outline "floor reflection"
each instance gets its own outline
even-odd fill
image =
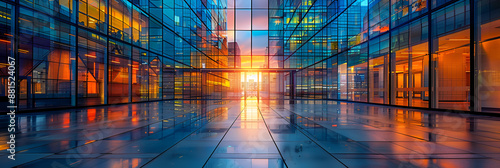
[[[1,132],[0,143],[2,167],[137,167],[494,167],[500,164],[500,118],[440,112],[333,101],[298,101],[290,105],[288,100],[259,100],[254,97],[245,100],[231,101],[171,101],[95,107],[90,108],[41,112],[17,115],[16,161],[7,160],[6,144],[8,133]],[[8,124],[8,117],[1,116],[0,121],[3,130]]]

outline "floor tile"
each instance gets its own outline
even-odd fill
[[[43,111],[35,113],[18,114],[21,130],[16,135],[16,161],[7,160],[7,150],[0,151],[2,167],[39,167],[45,165],[56,167],[227,167],[352,167],[498,167],[500,163],[500,118],[470,115],[464,116],[423,110],[331,101],[297,101],[295,105],[287,102],[249,100],[245,103],[238,100],[225,102],[177,101],[151,102],[50,111]],[[469,129],[471,120],[477,120],[474,129]],[[8,123],[7,117],[0,117],[0,123]],[[7,145],[0,145],[1,149],[7,149]]]

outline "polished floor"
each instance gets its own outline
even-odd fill
[[[266,167],[455,167],[498,167],[500,163],[500,118],[409,109],[354,103],[348,103],[333,101],[298,101],[294,104],[288,104],[288,101],[246,99],[241,101],[174,101],[156,102],[30,113],[18,115],[18,132],[16,138],[16,161],[7,160],[7,131],[2,131],[0,135],[2,153],[0,157],[1,167],[140,167],[241,167],[245,168]],[[1,129],[6,130],[8,120],[7,116],[0,116]]]

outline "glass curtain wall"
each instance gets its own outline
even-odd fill
[[[500,64],[500,58],[498,55],[498,45],[500,45],[500,30],[496,27],[500,26],[500,16],[498,12],[500,9],[500,0],[476,0],[474,3],[473,14],[474,26],[472,27],[475,44],[473,62],[474,67],[473,71],[474,73],[473,84],[475,89],[472,100],[475,102],[474,111],[479,111],[496,112],[500,111],[500,104],[498,103],[500,100],[500,90],[498,86],[500,86],[500,67],[496,65]]]
[[[498,32],[495,28],[500,1],[494,0],[372,0],[327,0],[309,1],[291,0],[284,3],[284,39],[285,67],[301,69],[296,73],[296,91],[299,99],[334,99],[404,106],[468,111],[500,111],[496,94],[499,85],[495,74],[499,70],[493,66],[499,63],[494,50]],[[325,45],[319,50],[314,50],[314,46],[323,40]],[[318,81],[318,76],[325,76],[325,81]],[[316,24],[311,19],[322,20]],[[327,71],[313,72],[323,68]],[[324,96],[316,96],[319,92]],[[309,17],[317,13],[316,17]],[[320,83],[325,86],[318,87]]]
[[[142,1],[122,0],[69,0],[47,1],[21,0],[17,1],[3,0],[0,3],[0,26],[1,86],[0,93],[2,97],[7,96],[7,55],[16,58],[18,81],[19,104],[20,110],[75,106],[83,106],[124,103],[178,98],[201,99],[201,77],[200,68],[227,68],[227,36],[225,35],[227,24],[227,1],[146,0]],[[227,74],[212,75],[210,82],[218,93],[216,97],[221,98],[228,82]],[[265,26],[262,30],[268,30]]]
[[[404,106],[456,110],[499,111],[499,85],[496,65],[500,62],[496,54],[500,4],[499,0],[208,0],[144,0],[140,1],[124,0],[60,0],[56,1],[2,0],[0,4],[0,53],[1,93],[3,97],[7,96],[7,56],[15,56],[17,65],[19,102],[20,110],[57,107],[96,105],[172,99],[197,99],[208,98],[219,99],[239,97],[248,74],[242,75],[243,71],[230,71],[235,68],[240,70],[249,68],[264,70],[258,75],[265,84],[277,88],[258,86],[258,93],[270,98],[280,96],[275,94],[283,91],[286,99],[292,92],[299,99],[321,99],[344,100]],[[228,71],[208,71],[212,69],[224,69]]]
[[[470,71],[470,53],[471,49],[470,44],[470,5],[469,0],[460,0],[432,13],[432,26],[431,31],[432,43],[433,77],[433,82],[435,89],[434,100],[436,108],[464,110],[469,110],[471,100],[470,91]]]
[[[227,10],[225,10],[227,15],[227,31],[223,31],[227,39],[227,50],[228,48],[227,62],[228,68],[257,69],[283,68],[283,61],[284,57],[283,48],[284,44],[283,31],[284,15],[283,0],[227,0]]]

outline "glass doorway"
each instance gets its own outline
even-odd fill
[[[244,92],[243,94],[246,99],[250,98],[251,99],[260,98],[260,92],[258,91],[262,90],[261,86],[262,78],[262,74],[259,72],[242,72],[241,74],[242,78],[241,76],[242,82],[241,80],[242,88]]]
[[[229,72],[228,76],[230,83],[228,93],[226,98],[229,99],[284,99],[287,85],[286,78],[287,72]]]

